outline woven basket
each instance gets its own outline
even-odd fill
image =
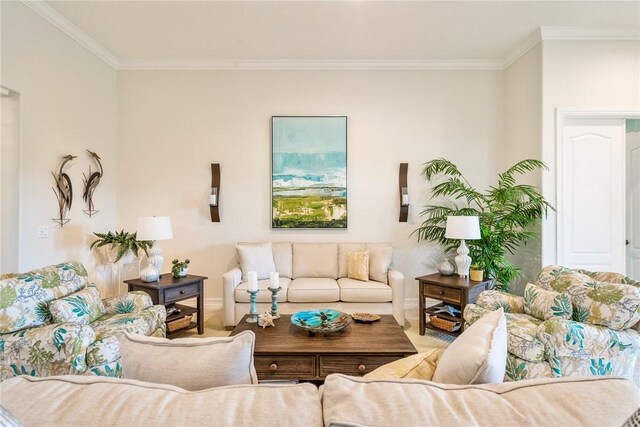
[[[429,319],[432,325],[437,328],[450,332],[454,332],[459,330],[461,326],[461,321],[452,321],[441,318],[434,315],[429,315]]]
[[[180,329],[187,327],[190,323],[192,318],[192,315],[188,315],[184,317],[167,323],[167,328],[168,332],[173,332]]]

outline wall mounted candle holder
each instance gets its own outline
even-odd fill
[[[407,222],[408,219],[409,201],[407,178],[408,168],[408,163],[400,163],[399,174],[399,183],[400,207],[399,222]]]
[[[211,166],[212,179],[211,188],[211,192],[209,198],[209,202],[211,218],[211,222],[220,222],[219,208],[220,194],[220,163],[212,163]]]

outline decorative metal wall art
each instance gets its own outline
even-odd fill
[[[52,173],[57,187],[51,187],[58,201],[58,206],[59,210],[57,218],[52,218],[53,221],[57,223],[62,227],[68,223],[70,219],[65,217],[71,208],[73,197],[73,193],[72,184],[70,178],[63,170],[66,164],[77,157],[69,154],[63,157],[57,173],[53,172]]]
[[[103,175],[103,168],[100,161],[101,159],[96,153],[87,149],[86,150],[97,165],[97,171],[92,172],[91,166],[89,166],[89,171],[88,176],[83,173],[83,180],[84,186],[83,199],[88,209],[82,211],[91,217],[100,211],[95,209],[93,199],[93,195],[95,190],[99,184]]]

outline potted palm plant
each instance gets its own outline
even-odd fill
[[[426,220],[411,234],[416,234],[419,241],[423,240],[432,241],[442,244],[447,252],[455,250],[460,241],[445,238],[445,225],[448,216],[479,216],[481,239],[467,241],[471,257],[475,263],[483,268],[485,277],[495,279],[494,288],[501,290],[508,290],[511,282],[522,275],[522,270],[507,260],[507,253],[513,253],[520,247],[535,237],[537,233],[531,228],[538,225],[549,209],[553,209],[535,186],[516,184],[516,176],[537,170],[548,170],[545,164],[538,160],[529,159],[520,161],[498,176],[497,184],[482,192],[473,187],[454,164],[448,160],[440,158],[425,163],[422,174],[430,183],[437,177],[443,179],[433,187],[431,198],[440,202],[427,205],[420,214]]]
[[[137,233],[130,233],[123,230],[113,232],[109,231],[106,233],[93,233],[99,238],[92,242],[90,249],[94,249],[104,248],[106,252],[106,257],[109,262],[118,263],[116,262],[131,263],[134,259],[138,257],[140,251],[143,251],[148,257],[148,251],[152,243],[151,241],[142,241],[137,239]]]

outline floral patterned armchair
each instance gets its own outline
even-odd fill
[[[117,334],[123,331],[147,335],[165,336],[165,306],[153,305],[150,297],[145,292],[134,292],[118,297],[102,300],[96,288],[88,285],[87,271],[80,263],[70,262],[47,267],[19,275],[9,275],[0,280],[0,380],[19,375],[43,376],[65,374],[82,374],[116,376],[121,376],[120,358]]]
[[[535,284],[527,284],[523,297],[492,290],[481,292],[476,303],[467,305],[463,316],[469,326],[488,312],[503,307],[507,319],[508,347],[506,381],[545,377],[608,375],[619,375],[633,380],[635,363],[640,351],[640,283],[617,273],[591,272],[584,270],[574,270],[558,266],[547,266],[541,272]]]

